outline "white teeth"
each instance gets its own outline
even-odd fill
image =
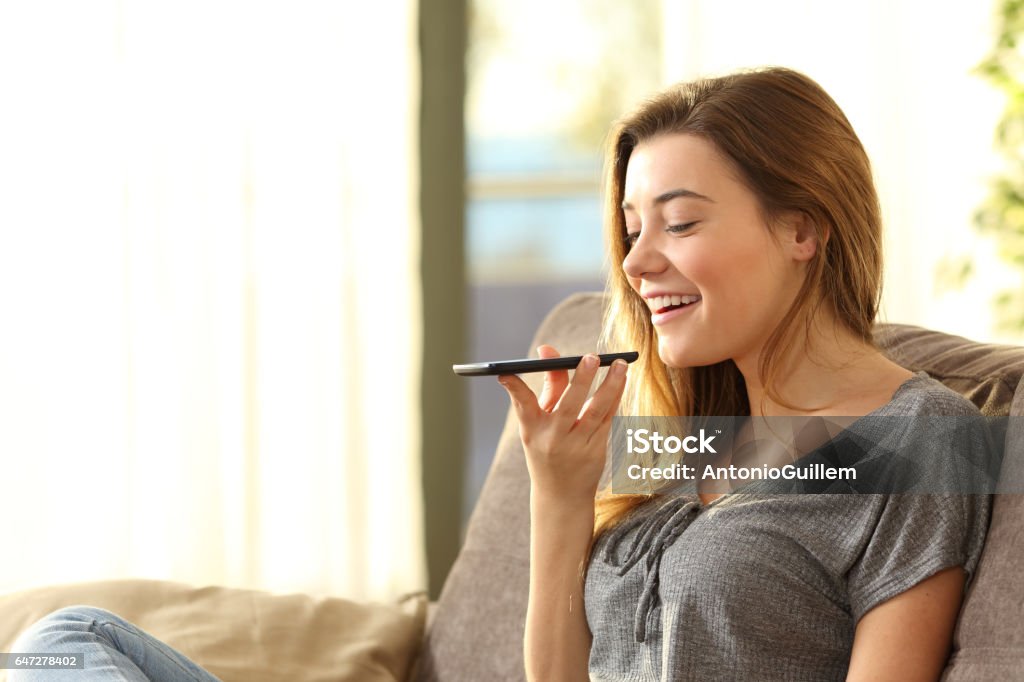
[[[648,299],[648,303],[653,312],[666,307],[694,303],[702,298],[697,295],[667,295],[653,297]]]

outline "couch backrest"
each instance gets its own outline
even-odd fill
[[[516,422],[510,412],[489,475],[471,519],[464,545],[447,579],[421,657],[418,680],[524,680],[522,645],[528,590],[529,536],[529,482]],[[1024,610],[1024,582],[1017,579],[1017,567],[1024,564],[1024,497],[1001,495],[996,499],[986,548],[962,611],[954,642],[954,651],[944,679],[957,682],[1024,678],[1024,628],[1020,627]],[[958,337],[904,325],[882,325],[877,332],[878,342],[889,355],[909,370],[923,370],[973,401],[988,415],[1024,414],[1024,389],[1019,388],[1024,370],[1024,348],[980,344]],[[539,328],[530,349],[542,343],[552,344],[567,356],[595,350],[604,298],[600,293],[572,295],[554,309]],[[542,374],[523,375],[534,390],[539,388]],[[1024,451],[1024,434],[1010,434],[1018,439],[1007,446]]]

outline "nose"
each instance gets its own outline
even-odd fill
[[[667,266],[667,262],[663,255],[654,243],[656,235],[652,235],[652,229],[642,230],[638,237],[626,255],[622,263],[622,268],[627,277],[638,279],[653,274],[663,272]]]

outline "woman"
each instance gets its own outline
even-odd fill
[[[866,153],[840,108],[814,81],[787,69],[769,69],[679,85],[645,103],[613,130],[607,158],[606,229],[611,251],[610,304],[605,330],[617,348],[637,348],[641,357],[629,374],[618,360],[589,401],[585,399],[596,374],[596,357],[585,356],[570,382],[567,372],[549,372],[539,398],[517,376],[500,376],[517,413],[531,480],[531,568],[525,646],[528,677],[535,680],[937,680],[945,664],[966,582],[977,564],[988,522],[989,500],[983,496],[929,495],[741,495],[702,486],[692,496],[597,495],[612,420],[622,399],[626,415],[892,416],[977,414],[972,404],[923,374],[914,374],[886,359],[872,343],[871,330],[878,306],[882,270],[880,212]],[[953,447],[922,432],[899,436],[930,450]],[[555,356],[558,351],[542,345],[541,357]]]

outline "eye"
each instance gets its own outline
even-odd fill
[[[665,228],[666,232],[673,233],[682,233],[687,231],[696,225],[700,221],[692,221],[692,222],[676,225],[670,225]]]
[[[623,238],[623,242],[625,243],[627,249],[633,246],[636,242],[640,235],[640,231],[627,233]]]

